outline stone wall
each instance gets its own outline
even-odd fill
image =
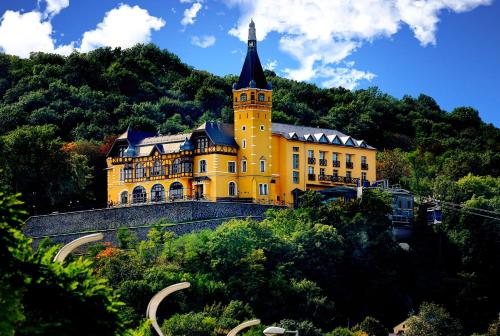
[[[58,243],[65,243],[87,234],[101,232],[105,235],[104,241],[116,242],[116,231],[121,227],[127,227],[136,232],[140,239],[144,239],[152,224],[161,220],[166,230],[181,234],[204,229],[213,229],[227,220],[234,218],[245,218],[249,217],[259,220],[263,218],[265,211],[274,206],[248,203],[181,201],[179,202],[142,205],[83,211],[30,217],[27,221],[23,231],[29,237],[33,238],[35,246],[42,239],[47,237]]]

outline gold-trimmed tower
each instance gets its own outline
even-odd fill
[[[275,181],[272,176],[273,169],[272,164],[272,90],[271,85],[267,83],[257,52],[257,43],[255,25],[252,19],[249,26],[248,49],[238,82],[233,85],[234,131],[234,138],[239,147],[238,155],[239,169],[239,198],[257,200],[261,202],[272,202],[275,198]]]

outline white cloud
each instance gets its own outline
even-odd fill
[[[320,83],[324,87],[338,87],[340,86],[349,89],[353,89],[358,86],[360,81],[364,80],[371,81],[376,75],[370,72],[361,71],[351,67],[355,64],[352,62],[347,62],[345,67],[334,67],[324,66],[319,69],[317,77],[320,78],[327,78]]]
[[[273,71],[275,70],[278,64],[278,61],[276,60],[272,60],[268,59],[266,64],[264,65],[264,69],[267,69]]]
[[[207,48],[215,44],[216,40],[215,36],[209,35],[198,37],[200,36],[193,36],[191,40],[191,42],[192,44],[201,48]]]
[[[200,2],[196,2],[189,8],[185,9],[183,18],[180,23],[184,26],[191,24],[193,24],[197,15],[199,11],[202,7],[202,5]]]
[[[359,80],[373,78],[372,74],[347,67],[334,67],[358,49],[363,43],[372,41],[378,38],[390,37],[397,33],[403,24],[407,23],[422,46],[436,43],[435,35],[441,12],[448,11],[459,13],[471,10],[478,6],[491,4],[492,0],[349,0],[224,0],[231,7],[238,7],[242,13],[235,28],[230,30],[230,34],[239,37],[242,41],[246,41],[248,32],[248,24],[251,18],[256,22],[258,40],[262,40],[272,31],[280,34],[280,48],[295,58],[301,65],[296,69],[284,69],[289,77],[298,80],[308,80],[331,76],[324,81],[324,85],[341,82],[348,86],[357,85]],[[350,75],[354,82],[345,81]],[[332,76],[340,76],[342,80],[337,80]]]
[[[147,10],[143,9],[138,6],[131,7],[125,4],[121,4],[118,8],[115,8],[106,13],[102,22],[98,24],[96,29],[84,33],[80,49],[83,53],[103,46],[128,48],[138,43],[146,43],[151,41],[151,34],[153,30],[157,31],[165,25],[165,20],[150,15]]]
[[[28,57],[32,51],[54,52],[54,42],[51,37],[52,33],[52,27],[51,23],[47,21],[43,21],[42,13],[34,11],[23,13],[7,10],[3,15],[0,21],[0,47],[5,53],[22,57]]]
[[[46,4],[46,8],[44,12],[45,16],[52,17],[56,15],[63,9],[68,7],[69,5],[69,0],[45,0]],[[39,0],[39,5],[41,1]]]

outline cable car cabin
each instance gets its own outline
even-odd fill
[[[427,209],[427,221],[428,225],[442,224],[442,210],[440,206],[435,206]]]

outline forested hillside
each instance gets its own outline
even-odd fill
[[[129,127],[169,134],[191,129],[206,120],[216,119],[230,122],[232,117],[231,98],[231,84],[237,80],[235,76],[218,77],[206,72],[197,70],[181,62],[178,57],[153,45],[138,45],[127,50],[103,48],[84,54],[74,53],[67,57],[51,54],[37,53],[26,59],[0,54],[0,147],[2,178],[11,191],[21,192],[32,212],[43,213],[48,211],[101,206],[105,205],[104,157],[111,140]],[[408,165],[394,176],[387,172],[397,182],[401,182],[422,193],[430,193],[432,179],[441,174],[453,180],[469,174],[498,176],[500,164],[499,144],[500,130],[481,121],[477,111],[469,107],[459,107],[447,113],[429,96],[394,98],[375,88],[353,91],[341,88],[321,89],[314,85],[285,79],[269,71],[265,72],[274,89],[273,121],[338,129],[357,138],[363,139],[380,150],[399,148],[408,153],[390,153],[384,157],[390,161],[382,167],[382,172],[392,165],[390,159],[402,154]]]

